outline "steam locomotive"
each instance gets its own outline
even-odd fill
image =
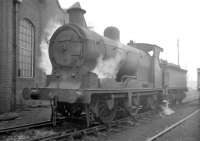
[[[131,42],[127,45],[121,44],[120,39],[119,30],[115,27],[109,27],[104,30],[104,37],[91,30],[87,27],[84,17],[85,10],[81,8],[79,3],[77,3],[69,9],[67,11],[69,15],[69,23],[57,29],[50,39],[49,50],[49,57],[53,67],[52,74],[47,77],[47,86],[44,88],[25,88],[23,92],[24,97],[35,99],[48,99],[52,101],[53,119],[55,119],[57,112],[66,117],[80,117],[85,115],[88,127],[92,121],[98,120],[104,123],[108,123],[115,119],[120,113],[124,113],[131,114],[136,113],[137,109],[142,106],[142,109],[156,109],[162,101],[163,99],[167,98],[174,103],[178,101],[181,102],[185,95],[186,87],[186,70],[182,69],[178,66],[159,59],[160,52],[164,50],[160,46],[143,43],[135,43]]]

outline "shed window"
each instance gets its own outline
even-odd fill
[[[33,24],[28,20],[26,19],[24,19],[20,21],[19,36],[19,63],[18,76],[21,77],[33,77],[33,60],[34,50],[35,40],[34,33],[35,35]]]

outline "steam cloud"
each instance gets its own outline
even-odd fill
[[[39,66],[46,74],[51,74],[52,70],[52,66],[49,58],[48,47],[49,49],[49,41],[51,37],[57,28],[61,26],[62,24],[52,19],[52,20],[49,21],[45,29],[44,30],[43,36],[41,42],[40,46],[41,52],[41,56]]]
[[[125,55],[121,50],[117,50],[115,57],[104,60],[102,55],[100,55],[97,61],[97,64],[95,68],[92,72],[96,73],[100,79],[106,78],[110,78],[115,79],[120,67],[122,61]]]
[[[162,101],[166,104],[162,105],[161,106],[162,111],[161,114],[166,115],[170,115],[175,113],[176,112],[169,107],[169,102],[166,100],[164,100]]]

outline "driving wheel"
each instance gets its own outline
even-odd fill
[[[98,103],[98,112],[99,118],[101,122],[106,124],[111,123],[114,119],[116,115],[116,108],[114,107],[111,109],[110,110],[106,102],[105,101],[101,101],[99,102]]]

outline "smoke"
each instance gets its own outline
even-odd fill
[[[121,63],[123,59],[125,56],[124,52],[121,50],[117,50],[116,55],[112,58],[111,58],[104,60],[102,55],[99,56],[97,61],[97,65],[96,66],[92,72],[96,73],[100,79],[106,78],[110,78],[115,79],[121,65]]]
[[[49,54],[48,51],[50,38],[51,38],[56,29],[62,25],[61,23],[56,21],[56,20],[53,19],[51,20],[47,23],[46,29],[45,27],[42,38],[40,45],[41,55],[39,66],[46,74],[51,74],[52,70],[52,66],[49,58]]]

